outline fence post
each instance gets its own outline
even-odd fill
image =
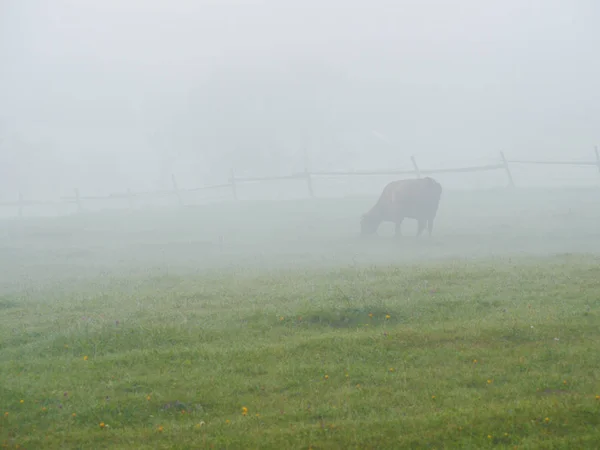
[[[306,178],[309,195],[312,198],[314,198],[314,192],[313,188],[311,175],[307,167],[305,167],[305,176]]]
[[[75,199],[77,207],[77,212],[80,213],[83,211],[82,203],[81,201],[80,192],[78,188],[76,188],[74,189],[75,195]]]
[[[417,178],[421,178],[421,174],[415,158],[413,154],[411,157],[411,161]]]
[[[310,162],[309,159],[309,155],[307,146],[303,146],[304,166],[304,173],[306,178],[308,191],[311,198],[314,198],[314,192],[312,182],[311,175],[309,171]]]
[[[130,210],[133,210],[133,194],[130,188],[127,189],[128,199],[128,203]]]
[[[173,173],[171,178],[172,180],[172,184],[174,192],[178,200],[179,206],[183,206],[183,202],[182,199],[178,186],[176,179],[174,174]]]
[[[18,217],[22,218],[23,216],[23,205],[24,201],[22,192],[20,191],[19,190],[18,199]]]
[[[515,186],[513,178],[507,161],[503,152],[501,150],[500,154],[504,168],[506,172],[508,179],[509,183],[509,187],[514,188]]]
[[[235,178],[234,170],[235,169],[231,168],[230,173],[230,181],[232,189],[232,192],[234,200],[238,200],[236,183]]]
[[[600,155],[597,145],[594,150],[595,150],[596,162],[596,164],[598,169],[599,175],[600,173]]]

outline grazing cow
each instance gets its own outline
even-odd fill
[[[402,221],[406,218],[416,219],[418,223],[417,236],[420,236],[427,224],[429,236],[431,236],[433,228],[433,222],[436,216],[442,191],[441,184],[429,177],[424,178],[393,181],[386,185],[378,201],[367,213],[363,214],[361,221],[361,236],[374,234],[383,221],[395,222],[395,232],[397,237],[401,236],[400,229]]]

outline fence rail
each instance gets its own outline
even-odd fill
[[[316,177],[320,176],[325,177],[352,176],[361,176],[384,175],[415,175],[416,171],[406,169],[404,170],[400,169],[396,170],[390,169],[385,170],[381,170],[347,171],[322,171],[310,172],[310,177]]]
[[[135,192],[130,189],[126,192],[109,194],[108,196],[80,195],[79,189],[74,189],[72,196],[63,196],[55,201],[45,201],[27,200],[20,192],[16,201],[0,202],[0,207],[17,207],[17,213],[19,217],[23,216],[23,208],[33,206],[48,206],[64,204],[76,204],[78,213],[84,211],[83,203],[88,201],[128,200],[129,208],[134,209],[134,198],[151,197],[174,196],[177,200],[179,205],[184,205],[181,193],[225,189],[230,189],[234,200],[238,200],[238,185],[246,183],[256,183],[274,181],[299,180],[306,180],[309,197],[315,197],[312,181],[316,178],[324,177],[381,176],[398,176],[411,175],[417,177],[428,175],[458,173],[466,173],[505,170],[509,187],[515,187],[510,165],[546,165],[592,167],[596,167],[600,175],[600,155],[597,146],[594,150],[595,161],[535,160],[529,160],[507,159],[502,151],[500,154],[500,163],[464,167],[429,169],[421,169],[418,165],[415,157],[411,156],[412,169],[399,169],[335,171],[310,171],[306,167],[304,171],[282,176],[240,177],[231,169],[227,183],[201,186],[185,189],[179,188],[175,176],[172,176],[172,189],[149,191]]]
[[[561,165],[582,166],[597,166],[598,164],[597,162],[587,161],[547,161],[525,160],[509,160],[508,162],[512,164],[521,164],[544,165]]]

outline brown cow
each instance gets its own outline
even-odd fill
[[[361,236],[374,234],[382,222],[387,221],[394,222],[396,237],[400,236],[400,229],[402,221],[406,218],[416,219],[418,223],[417,236],[420,236],[427,224],[429,236],[431,236],[433,228],[433,222],[436,216],[442,191],[441,184],[429,177],[424,178],[393,181],[386,185],[378,201],[361,219]]]

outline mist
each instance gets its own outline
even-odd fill
[[[188,187],[227,181],[230,168],[251,175],[284,175],[303,168],[307,150],[313,169],[406,167],[414,154],[425,164],[450,166],[495,159],[501,150],[517,158],[533,157],[573,159],[591,156],[600,116],[599,64],[593,49],[600,36],[594,24],[600,13],[595,3],[553,1],[484,3],[473,1],[449,2],[219,1],[106,1],[102,2],[44,1],[21,2],[4,0],[0,6],[0,120],[3,199],[14,199],[18,190],[31,198],[56,197],[76,187],[91,194],[166,188],[173,172]]]
[[[598,56],[600,4],[587,0],[478,1],[234,0],[0,0],[0,443],[7,448],[507,448],[587,448],[600,440],[592,410],[598,403],[600,299],[600,60]]]

